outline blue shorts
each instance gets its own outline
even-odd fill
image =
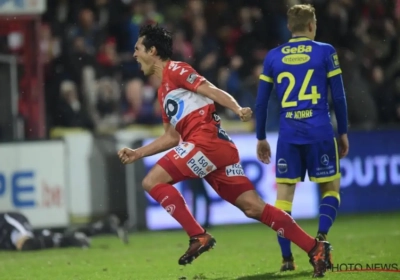
[[[293,144],[278,140],[277,146],[276,163],[276,183],[293,184],[303,181],[307,170],[310,181],[318,183],[330,182],[341,177],[337,143],[335,138],[328,140],[324,140],[316,143],[308,144]]]

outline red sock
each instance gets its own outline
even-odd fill
[[[151,189],[149,193],[153,199],[160,203],[161,206],[180,224],[190,237],[197,235],[203,234],[205,231],[198,223],[190,212],[184,199],[180,193],[176,188],[169,184],[159,184]]]
[[[306,252],[308,253],[312,250],[316,243],[316,240],[299,227],[292,217],[285,212],[271,205],[267,204],[264,209],[261,219],[261,222],[272,228],[273,230],[277,232],[279,236],[286,238],[290,240]]]

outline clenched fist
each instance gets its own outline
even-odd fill
[[[140,154],[135,150],[128,148],[122,148],[118,153],[118,155],[120,159],[123,164],[128,164],[132,163],[141,158]]]
[[[250,120],[251,120],[252,116],[252,112],[251,108],[247,107],[243,108],[242,107],[239,111],[238,116],[240,117],[241,121],[246,122]]]

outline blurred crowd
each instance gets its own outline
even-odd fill
[[[265,0],[261,1],[249,0],[202,1],[198,0],[111,0],[52,0],[48,2],[48,10],[44,16],[41,31],[41,48],[45,61],[45,85],[47,116],[50,126],[82,127],[94,130],[110,130],[133,124],[161,124],[160,108],[155,96],[159,81],[154,77],[146,79],[141,74],[132,56],[140,27],[145,24],[157,23],[174,32],[174,59],[188,62],[213,83],[236,97],[243,106],[253,107],[263,60],[268,50],[287,41],[291,36],[286,26],[286,11],[289,6],[299,3],[311,3],[316,7],[318,24],[317,40],[330,43],[337,48],[342,67],[348,102],[350,126],[368,129],[389,124],[400,124],[400,72],[399,55],[400,7],[395,0],[315,0],[311,1],[289,0]],[[270,104],[269,131],[278,128],[278,103],[274,97]],[[225,118],[236,119],[231,113],[219,108]]]

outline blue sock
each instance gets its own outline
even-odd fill
[[[339,207],[340,203],[340,196],[338,192],[333,191],[329,191],[323,194],[319,210],[320,215],[319,216],[319,226],[318,233],[320,233],[326,235],[328,234],[329,230],[333,224],[337,215],[337,211]]]
[[[282,257],[286,259],[292,257],[291,245],[291,241],[278,235],[277,236],[278,242],[280,246],[282,254]],[[287,201],[279,200],[277,200],[275,204],[275,207],[284,211],[291,215],[292,203]]]

